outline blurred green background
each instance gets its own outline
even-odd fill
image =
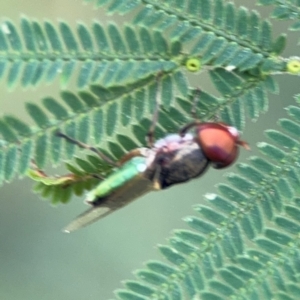
[[[172,229],[186,227],[181,218],[193,213],[191,205],[203,202],[202,194],[216,192],[214,184],[223,179],[224,172],[211,170],[204,177],[162,192],[149,194],[123,209],[113,214],[92,226],[72,234],[65,234],[61,230],[70,220],[86,209],[82,199],[74,198],[70,204],[54,207],[43,201],[31,192],[32,184],[28,179],[18,180],[3,186],[0,191],[0,299],[11,300],[51,300],[55,299],[74,300],[84,299],[88,300],[113,298],[113,290],[121,286],[120,280],[133,278],[132,270],[142,267],[144,261],[150,259],[162,259],[155,247],[158,243],[164,244]],[[28,0],[18,1],[12,0],[1,2],[1,22],[7,17],[18,24],[21,15],[40,20],[46,19],[54,21],[64,20],[75,26],[77,19],[89,24],[95,19],[105,23],[104,9],[94,11],[91,5],[82,5],[82,1],[66,0],[61,1],[47,0],[32,1]],[[263,140],[263,128],[276,128],[276,119],[285,116],[283,108],[293,101],[293,95],[299,91],[299,77],[283,76],[279,78],[281,90],[280,97],[270,94],[270,111],[255,123],[248,122],[243,138],[251,144],[252,152],[243,151],[240,161],[244,161],[250,155],[256,155],[255,143]],[[1,114],[8,113],[16,114],[24,120],[29,121],[24,111],[24,101],[37,101],[48,95],[58,98],[60,87],[57,79],[54,85],[40,84],[36,90],[22,90],[19,86],[9,93],[4,82],[0,83],[1,94],[0,105]],[[193,85],[212,90],[211,85],[207,77],[200,75],[191,77]],[[297,39],[294,32],[291,36],[291,42],[284,56],[299,54],[294,49]],[[286,23],[280,23],[277,31],[286,31]],[[125,19],[114,15],[113,18],[123,21]],[[225,171],[234,171],[234,167]],[[245,0],[245,6],[249,7]]]

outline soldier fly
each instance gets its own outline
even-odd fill
[[[73,139],[60,132],[57,135],[82,148],[91,150],[98,154],[101,158],[116,166],[115,170],[94,189],[87,194],[86,203],[92,207],[80,215],[63,230],[66,232],[71,232],[88,225],[124,206],[128,204],[137,198],[151,191],[156,191],[167,188],[175,184],[179,184],[200,176],[207,170],[210,164],[213,168],[221,169],[229,166],[237,159],[239,151],[238,145],[248,149],[248,144],[240,139],[238,130],[235,128],[220,122],[207,122],[203,123],[199,121],[192,122],[183,127],[177,134],[171,134],[154,142],[154,129],[158,118],[159,102],[159,92],[157,92],[156,99],[156,106],[151,126],[147,135],[148,147],[134,149],[129,152],[116,163],[112,161],[96,148],[87,145]],[[194,134],[188,133],[191,128],[196,129]]]

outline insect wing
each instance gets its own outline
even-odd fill
[[[67,233],[69,233],[75,231],[92,223],[105,216],[111,212],[111,210],[109,207],[101,206],[102,207],[97,207],[91,208],[86,211],[80,215],[67,226],[63,231]]]
[[[63,230],[68,233],[77,230],[90,224],[125,206],[137,198],[153,190],[154,190],[153,183],[150,179],[144,177],[143,173],[137,176],[122,186],[115,190],[110,194],[100,199],[96,202],[97,204],[80,215]]]

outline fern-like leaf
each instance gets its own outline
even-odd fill
[[[275,6],[271,14],[271,17],[276,19],[283,20],[292,20],[296,21],[288,28],[293,31],[297,31],[300,30],[300,2],[297,0],[289,0],[285,1],[275,0],[258,0],[258,4],[266,6],[271,5]]]
[[[277,84],[273,78],[269,76],[265,77],[254,77],[238,72],[229,72],[222,69],[217,69],[210,72],[211,78],[219,92],[223,95],[219,102],[223,104],[219,107],[221,119],[228,123],[233,125],[239,129],[242,130],[245,123],[245,117],[247,116],[254,120],[258,118],[259,114],[268,110],[268,104],[267,91],[274,93],[278,93],[278,88]],[[208,100],[206,104],[210,104]],[[205,101],[205,96],[203,100]],[[202,107],[204,111],[206,110]]]
[[[96,1],[96,6],[107,5],[107,10],[112,13],[116,12],[123,14],[133,10],[139,5],[141,9],[134,19],[134,23],[155,28],[161,30],[171,29],[170,37],[173,39],[178,39],[183,43],[190,45],[190,54],[201,58],[203,64],[209,64],[214,66],[216,60],[218,66],[232,66],[241,70],[246,70],[251,69],[259,65],[264,59],[273,57],[274,53],[279,54],[284,50],[285,43],[284,41],[285,37],[281,36],[274,42],[272,38],[272,28],[270,22],[266,20],[262,20],[256,11],[250,11],[243,7],[237,8],[233,3],[222,0],[218,0],[210,1],[206,0],[196,1],[190,0],[183,3],[175,0],[170,0],[161,2],[149,0],[147,1],[133,1],[129,0],[123,1],[108,0],[106,1]]]
[[[32,168],[27,172],[27,176],[28,176],[37,183],[33,190],[45,198],[50,198],[51,204],[63,203],[67,203],[73,195],[82,196],[84,192],[92,189],[112,170],[112,166],[104,162],[99,157],[88,155],[86,161],[80,158],[76,158],[77,167],[68,163],[66,166],[70,173],[62,176],[49,176],[40,170]]]
[[[51,22],[40,23],[23,17],[21,21],[21,33],[19,33],[16,26],[9,20],[3,22],[0,32],[1,68],[0,77],[4,76],[7,70],[7,82],[10,88],[16,85],[19,80],[24,87],[37,85],[42,79],[49,83],[59,76],[63,85],[67,85],[76,69],[78,72],[77,87],[81,88],[96,82],[104,86],[121,85],[136,81],[161,71],[176,73],[176,69],[182,64],[181,51],[181,44],[175,41],[168,43],[159,31],[151,31],[145,27],[137,28],[127,25],[121,30],[112,22],[106,27],[94,21],[90,29],[82,23],[78,23],[75,34],[67,23],[61,21],[57,29]]]
[[[43,99],[43,108],[33,103],[27,103],[26,108],[36,125],[34,129],[12,116],[6,116],[0,122],[0,133],[4,140],[1,148],[0,167],[1,165],[0,178],[7,181],[11,180],[16,173],[24,175],[33,161],[40,170],[49,162],[56,163],[64,158],[73,158],[77,146],[66,142],[55,134],[59,130],[70,136],[83,142],[88,142],[88,137],[92,135],[96,144],[103,140],[108,142],[102,146],[107,148],[117,161],[127,151],[145,144],[145,136],[150,124],[154,107],[154,101],[157,89],[156,77],[149,77],[131,85],[123,86],[115,86],[109,89],[98,86],[92,86],[93,93],[82,92],[79,97],[69,92],[61,92],[62,103],[48,97]],[[178,73],[173,77],[167,75],[162,77],[161,86],[161,92],[165,96],[162,100],[162,105],[179,116],[181,114],[175,106],[177,102],[176,89],[186,94],[188,91],[184,75]],[[177,131],[179,127],[178,122],[184,123],[182,116],[177,121],[173,122],[166,116],[162,124],[165,128],[157,127],[160,137],[169,130]],[[135,136],[135,141],[116,133],[124,126],[130,127]],[[109,138],[117,138],[113,144]],[[122,146],[117,145],[122,141]]]
[[[158,248],[170,264],[150,261],[146,264],[147,268],[136,272],[138,280],[125,283],[126,290],[116,290],[117,299],[178,299],[278,299],[298,299],[299,258],[300,202],[295,195],[299,191],[300,175],[298,168],[300,147],[299,135],[300,125],[300,108],[295,106],[291,106],[286,109],[290,117],[279,120],[280,130],[267,130],[266,135],[274,144],[265,142],[259,144],[262,157],[251,157],[249,164],[238,164],[238,174],[230,173],[227,177],[229,183],[218,185],[219,194],[206,194],[207,204],[198,205],[194,208],[198,215],[186,217],[185,220],[192,230],[176,230],[168,245],[162,245]]]
[[[1,179],[10,181],[17,172],[23,176],[33,160],[41,170],[47,162],[58,163],[62,158],[72,159],[76,150],[76,146],[64,141],[56,136],[57,129],[68,135],[85,143],[90,142],[87,137],[94,136],[93,144],[98,144],[104,140],[119,138],[113,143],[109,142],[100,147],[107,148],[113,155],[115,159],[119,159],[125,152],[141,145],[145,145],[145,136],[150,126],[157,90],[157,81],[154,75],[125,86],[113,86],[109,88],[98,86],[91,86],[91,93],[82,92],[77,95],[66,91],[61,93],[62,102],[46,96],[43,100],[43,108],[33,103],[26,103],[27,111],[37,126],[33,129],[12,116],[5,116],[0,123],[0,133],[6,142],[1,148]],[[268,102],[265,91],[277,92],[277,86],[271,77],[248,76],[237,72],[227,72],[222,69],[211,70],[211,76],[216,86],[224,97],[217,98],[203,91],[199,93],[197,90],[189,92],[184,74],[179,71],[161,76],[160,85],[160,92],[161,104],[164,109],[160,113],[159,123],[156,129],[156,138],[161,137],[171,132],[178,132],[179,128],[191,119],[191,110],[193,103],[197,103],[197,115],[203,121],[208,120],[218,115],[226,122],[235,126],[240,129],[244,127],[245,111],[252,118],[256,118],[260,112],[267,109]],[[124,126],[128,127],[132,133],[135,140],[127,139],[116,134]],[[118,146],[116,142],[122,142],[122,147]],[[177,94],[182,94],[178,98]]]

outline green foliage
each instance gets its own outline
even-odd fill
[[[36,128],[32,128],[14,117],[6,116],[0,123],[0,133],[6,141],[1,153],[1,179],[8,181],[17,173],[24,174],[30,166],[33,159],[38,168],[44,168],[47,162],[57,163],[64,158],[72,158],[75,151],[76,146],[71,144],[56,136],[57,129],[81,141],[86,142],[90,132],[94,138],[94,142],[98,143],[109,138],[117,138],[118,129],[126,126],[132,131],[137,141],[133,142],[129,139],[123,139],[124,145],[118,147],[119,142],[117,139],[111,146],[112,152],[116,152],[117,147],[122,149],[116,159],[133,145],[142,145],[145,141],[145,133],[149,124],[147,116],[152,114],[153,99],[157,89],[156,80],[152,76],[129,85],[125,86],[115,86],[108,89],[98,86],[94,86],[90,89],[94,93],[81,92],[77,95],[70,92],[61,92],[62,105],[57,100],[48,97],[43,99],[43,108],[33,103],[26,103],[26,110],[36,124]],[[174,114],[181,115],[180,111],[173,106],[180,99],[175,97],[174,92],[178,89],[185,98],[188,91],[184,75],[178,72],[172,79],[167,75],[161,80],[161,93],[166,96],[161,100],[163,105],[174,111]],[[184,123],[182,117],[174,121],[166,122],[170,118],[165,115],[165,121],[168,127],[161,134],[169,130],[178,130],[177,122]]]
[[[64,87],[70,80],[73,73],[78,73],[77,82],[77,87],[82,88],[95,82],[108,86],[136,81],[162,70],[167,72],[177,68],[181,62],[181,43],[174,41],[169,44],[160,31],[151,31],[144,27],[135,28],[127,24],[121,31],[113,22],[105,27],[96,21],[89,28],[82,23],[78,23],[75,34],[67,23],[59,22],[58,29],[49,21],[42,23],[31,21],[23,17],[21,21],[21,34],[19,34],[16,26],[9,20],[5,21],[0,32],[1,56],[1,78],[8,70],[7,83],[10,89],[20,81],[22,87],[35,86],[43,80],[50,84],[57,76],[60,76],[61,82]],[[131,72],[127,73],[129,68]]]
[[[33,168],[28,171],[27,175],[37,183],[34,190],[44,198],[50,198],[51,204],[57,204],[58,202],[67,203],[73,195],[82,196],[85,190],[90,190],[98,184],[113,168],[98,157],[89,155],[86,160],[76,157],[75,160],[78,166],[74,166],[68,163],[66,166],[70,173],[62,176],[48,176],[42,171]]]
[[[267,20],[262,20],[255,10],[251,12],[244,7],[236,8],[232,2],[227,2],[220,0],[209,1],[207,0],[196,1],[190,0],[184,2],[175,0],[159,1],[142,1],[138,0],[134,1],[128,0],[124,1],[116,0],[98,1],[93,1],[97,7],[107,4],[107,11],[111,13],[119,13],[124,14],[136,9],[137,6],[142,7],[132,22],[148,26],[153,26],[161,30],[171,29],[170,35],[172,39],[179,39],[187,43],[192,41],[195,42],[191,52],[203,56],[205,62],[210,60],[217,54],[226,53],[228,65],[233,65],[242,69],[252,68],[262,60],[263,56],[267,57],[274,53],[280,54],[283,49],[275,48],[276,41],[272,41],[272,30],[271,25]],[[85,2],[92,2],[88,0]]]
[[[257,12],[251,12],[243,8],[238,9],[231,3],[224,4],[222,0],[208,1],[192,1],[182,9],[172,8],[176,1],[167,1],[145,5],[141,2],[140,5],[144,6],[131,25],[125,25],[121,30],[113,22],[105,26],[97,22],[93,23],[90,28],[82,23],[78,23],[75,33],[66,22],[60,22],[57,29],[50,21],[43,22],[31,21],[23,16],[20,26],[21,33],[18,32],[17,26],[8,20],[3,23],[0,33],[1,55],[1,68],[0,77],[5,76],[5,69],[8,73],[6,80],[9,87],[14,87],[19,81],[24,87],[35,86],[43,80],[50,83],[59,75],[63,86],[67,85],[71,78],[73,73],[78,72],[77,81],[77,87],[82,88],[93,83],[97,83],[107,87],[116,84],[127,84],[161,71],[174,72],[191,56],[201,58],[201,65],[209,65],[214,68],[222,66],[231,66],[243,71],[259,67],[269,59],[273,59],[283,51],[285,46],[285,39],[282,35],[276,40],[272,40],[272,28],[269,22],[261,19]],[[120,12],[131,11],[140,1],[136,1],[134,6],[133,1],[97,1],[98,6],[108,2],[113,2],[108,8],[108,12]],[[163,35],[162,31],[170,30],[167,40]],[[187,51],[182,51],[183,43]]]
[[[161,88],[161,100],[166,112],[161,111],[157,137],[160,137],[169,132],[175,132],[190,119],[191,104],[185,100],[188,90],[185,77],[179,70],[176,74],[162,76],[160,87],[157,87],[156,79],[152,76],[124,86],[113,86],[109,88],[104,88],[100,86],[91,86],[91,92],[82,92],[77,95],[66,91],[61,93],[62,104],[55,99],[47,97],[42,100],[43,108],[33,103],[26,103],[26,110],[36,124],[36,128],[31,128],[26,124],[12,116],[5,116],[0,124],[0,132],[6,141],[1,158],[3,167],[0,178],[7,181],[12,179],[15,173],[25,174],[33,159],[39,168],[44,168],[46,163],[50,161],[57,163],[65,157],[71,159],[77,146],[67,143],[54,135],[58,129],[83,142],[87,142],[87,138],[91,132],[97,144],[110,138],[116,138],[118,130],[124,126],[131,130],[135,141],[128,138],[120,145],[118,140],[114,141],[113,151],[118,153],[114,158],[119,159],[121,155],[137,146],[143,145],[153,109],[153,102],[157,88]],[[228,72],[220,69],[210,72],[213,81],[220,92],[224,97],[217,98],[203,91],[198,95],[195,90],[190,92],[189,101],[194,101],[196,96],[198,114],[201,119],[208,120],[219,113],[223,120],[234,125],[238,128],[243,129],[246,111],[251,118],[257,118],[260,111],[266,111],[268,104],[266,93],[267,89],[273,92],[277,91],[276,83],[269,77],[255,80],[250,76],[246,76],[240,73]],[[176,91],[183,96],[176,98]],[[181,116],[184,110],[187,117]],[[178,116],[171,119],[170,116]]]
[[[300,1],[298,0],[284,0],[286,1],[278,0],[258,0],[258,4],[268,6],[266,5],[271,5],[275,6],[271,14],[271,17],[276,19],[283,20],[291,20],[296,21],[288,28],[293,31],[297,31],[300,30]]]
[[[116,290],[117,299],[277,299],[278,294],[289,299],[298,299],[299,273],[299,258],[300,202],[298,196],[300,183],[299,160],[300,144],[299,140],[300,118],[300,108],[295,106],[289,106],[287,110],[289,118],[279,119],[280,130],[267,130],[265,134],[273,144],[263,142],[258,145],[263,156],[255,156],[250,158],[249,164],[238,164],[238,173],[227,174],[228,183],[218,184],[219,193],[205,195],[206,204],[194,206],[197,216],[188,216],[184,220],[192,230],[175,230],[174,234],[169,240],[169,245],[159,245],[160,251],[169,262],[150,261],[146,263],[146,268],[135,272],[137,280],[124,282],[126,290]]]

